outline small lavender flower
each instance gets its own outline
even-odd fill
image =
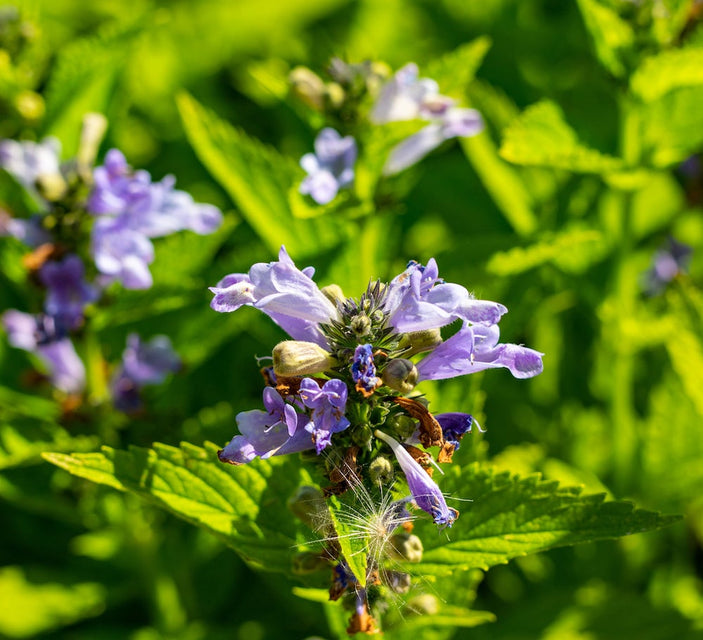
[[[396,72],[392,79],[383,87],[370,115],[371,122],[380,124],[398,121],[427,120],[431,123],[398,145],[392,151],[383,169],[384,175],[393,175],[413,165],[446,140],[456,137],[467,137],[476,135],[482,131],[484,126],[481,116],[476,110],[457,107],[454,100],[440,94],[438,84],[433,80],[419,77],[418,67],[413,63],[409,63]]]
[[[42,315],[37,316],[10,309],[3,314],[2,320],[11,345],[37,355],[47,369],[50,380],[55,387],[67,393],[79,393],[85,388],[85,368],[69,338],[56,326],[53,317]]]
[[[357,156],[357,147],[354,138],[350,136],[343,137],[335,130],[331,128],[324,128],[318,135],[314,143],[315,153],[305,154],[300,161],[301,166],[308,174],[301,184],[299,189],[301,194],[308,195],[319,204],[327,204],[335,198],[339,190],[350,185],[354,178],[354,166]]]
[[[99,294],[95,288],[87,284],[85,280],[85,272],[83,263],[77,255],[72,254],[67,256],[61,261],[48,261],[41,268],[39,274],[40,279],[47,289],[47,295],[44,305],[46,313],[55,318],[61,325],[70,330],[79,326],[82,321],[84,307],[98,298]]]
[[[232,312],[244,305],[254,306],[268,315],[292,337],[297,340],[314,342],[325,348],[327,343],[318,326],[338,317],[336,309],[311,278],[315,271],[311,266],[299,271],[282,246],[277,262],[254,264],[248,274],[231,274],[222,279],[216,286],[209,289],[216,295],[210,304],[213,309],[220,312]]]
[[[36,216],[26,219],[16,218],[11,216],[6,212],[0,209],[0,237],[5,236],[13,237],[22,242],[29,247],[34,248],[51,241],[51,236],[41,225],[40,218]]]
[[[286,403],[280,394],[273,388],[268,387],[264,389],[263,398],[265,411],[254,410],[238,413],[236,419],[241,435],[236,435],[226,447],[218,452],[218,456],[221,461],[236,465],[245,464],[257,457],[265,459],[271,456],[303,451],[314,447],[312,437],[308,429],[309,419],[305,414],[298,413],[293,405]]]
[[[667,285],[679,275],[687,271],[693,249],[688,245],[679,242],[669,237],[667,245],[659,250],[654,254],[651,267],[644,275],[644,290],[651,295],[655,295],[665,289]]]
[[[117,408],[123,411],[134,411],[140,407],[139,391],[143,386],[161,384],[168,374],[176,372],[181,366],[181,360],[173,349],[169,337],[162,335],[154,336],[149,342],[143,342],[138,334],[132,332],[127,339],[127,345],[122,357],[122,363],[116,372],[111,384],[113,402]]]
[[[349,426],[350,422],[344,414],[348,394],[346,384],[341,380],[334,379],[328,381],[320,388],[317,382],[310,378],[304,378],[300,384],[300,397],[305,406],[313,410],[312,424],[307,427],[313,434],[316,450],[318,454],[331,443],[332,434],[342,431]]]
[[[458,515],[456,510],[449,508],[443,495],[436,483],[431,479],[429,475],[398,441],[382,431],[376,430],[374,435],[388,444],[393,451],[406,477],[413,499],[420,508],[432,516],[435,524],[445,527],[452,525]]]
[[[147,171],[132,171],[122,153],[115,148],[107,153],[104,165],[95,168],[93,173],[94,187],[88,200],[87,207],[90,212],[99,218],[94,225],[92,235],[92,247],[96,265],[101,272],[110,278],[120,280],[127,289],[142,289],[151,287],[152,281],[148,266],[153,260],[153,246],[148,238],[159,237],[187,229],[200,234],[209,234],[216,230],[222,222],[222,213],[212,205],[194,203],[190,194],[174,189],[175,178],[167,175],[162,181],[154,183]]]
[[[354,353],[354,358],[351,367],[351,375],[358,391],[365,395],[372,393],[381,383],[380,379],[376,375],[376,369],[373,357],[373,347],[369,344],[365,344],[357,346]]]
[[[474,423],[480,432],[486,432],[478,424],[471,415],[457,412],[452,412],[435,415],[435,418],[440,425],[445,442],[453,446],[458,451],[461,439],[466,433],[470,433]]]
[[[50,137],[39,143],[28,141],[16,141],[7,139],[0,141],[0,166],[6,170],[31,192],[36,195],[36,181],[43,176],[52,176],[60,173],[60,143],[56,138]]]
[[[512,344],[498,344],[499,330],[498,325],[470,325],[466,323],[456,334],[441,344],[419,362],[417,366],[419,381],[444,379],[473,373],[490,368],[506,367],[517,378],[527,378],[535,376],[542,372],[543,368],[541,353],[523,346]]]

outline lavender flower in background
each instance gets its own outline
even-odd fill
[[[305,154],[300,161],[300,165],[308,174],[301,184],[299,190],[303,195],[308,195],[319,204],[327,204],[334,199],[341,188],[348,187],[354,180],[354,166],[357,156],[357,147],[354,138],[350,136],[343,137],[335,130],[331,128],[324,128],[318,135],[314,143],[315,153]]]
[[[60,174],[60,157],[61,144],[56,138],[49,137],[38,143],[30,141],[17,141],[8,139],[0,141],[0,166],[18,180],[31,193],[37,196],[36,185],[37,180],[44,176],[55,176]]]
[[[162,335],[155,336],[149,341],[144,343],[138,334],[132,332],[127,339],[127,346],[123,354],[121,364],[115,373],[111,382],[111,388],[114,406],[122,411],[129,412],[139,409],[141,405],[139,390],[147,385],[157,385],[163,383],[167,375],[178,371],[181,366],[181,360],[173,349],[169,337]]]
[[[79,393],[85,388],[85,367],[77,354],[71,341],[50,316],[42,315],[37,316],[14,310],[7,310],[1,318],[11,346],[36,354],[47,369],[50,380],[55,387],[67,393]]]
[[[643,288],[648,295],[655,295],[662,292],[670,282],[680,275],[687,272],[693,249],[688,245],[681,243],[670,237],[667,242],[666,246],[655,252],[650,269],[643,275]]]
[[[154,183],[147,171],[132,171],[122,153],[114,148],[107,153],[104,165],[95,168],[93,173],[94,187],[87,204],[88,210],[98,218],[93,226],[92,239],[92,251],[98,269],[110,280],[119,280],[127,289],[144,289],[152,287],[152,280],[148,265],[154,260],[154,250],[150,238],[159,237],[183,230],[191,230],[201,234],[213,233],[222,223],[222,213],[212,205],[195,203],[190,194],[174,189],[175,179],[171,176],[165,177],[162,181]]]
[[[5,236],[13,237],[22,242],[29,247],[34,248],[51,241],[51,236],[41,225],[40,218],[36,216],[26,219],[12,217],[5,211],[0,209],[0,237]]]
[[[428,125],[402,142],[393,149],[384,167],[383,175],[393,175],[413,165],[443,142],[455,137],[467,137],[476,135],[484,129],[483,119],[476,110],[457,107],[454,100],[439,93],[439,87],[434,80],[419,77],[418,67],[413,63],[409,63],[397,71],[393,78],[384,85],[370,115],[370,119],[375,125],[399,121],[423,120],[430,121]]]
[[[45,311],[67,330],[73,329],[79,326],[83,319],[83,310],[86,305],[96,300],[99,295],[97,290],[86,283],[84,265],[80,258],[76,255],[70,254],[61,261],[54,261],[46,262],[41,268],[39,274],[40,279],[47,289],[47,295],[44,305]]]

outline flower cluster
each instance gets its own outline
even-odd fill
[[[362,85],[376,98],[366,119],[372,126],[405,121],[426,121],[427,125],[395,146],[391,151],[383,167],[383,174],[387,176],[396,174],[414,165],[445,141],[453,138],[475,136],[483,130],[483,121],[477,110],[459,107],[454,99],[440,94],[437,82],[428,78],[420,78],[417,64],[408,63],[383,84],[377,70],[368,65],[349,65],[334,59],[329,72],[339,81],[326,85],[311,71],[299,68],[291,75],[291,82],[296,93],[307,103],[320,110],[331,101],[321,96],[339,95],[338,99],[328,106],[339,108],[344,101],[345,89],[353,103],[358,85]],[[307,175],[300,185],[299,192],[308,195],[318,204],[327,204],[335,198],[340,190],[351,186],[354,179],[354,166],[358,153],[356,139],[349,135],[343,137],[335,129],[328,127],[321,130],[314,143],[315,153],[304,154],[300,162]]]
[[[142,289],[151,287],[152,279],[148,266],[154,260],[154,249],[151,239],[183,230],[204,234],[214,232],[222,222],[222,213],[212,205],[195,203],[189,194],[174,189],[174,178],[169,176],[155,183],[146,171],[131,171],[122,153],[115,149],[109,151],[102,166],[92,167],[105,126],[104,118],[91,113],[85,120],[77,158],[63,164],[60,160],[60,143],[51,137],[41,142],[0,140],[0,166],[12,176],[33,203],[34,215],[27,218],[0,211],[0,235],[12,236],[34,250],[26,261],[45,291],[42,314],[34,315],[14,310],[7,311],[2,318],[11,345],[37,355],[54,387],[66,393],[80,393],[86,385],[85,367],[70,338],[84,329],[86,306],[100,301],[102,289],[113,281],[120,281],[125,288]],[[145,384],[159,384],[167,374],[177,369],[179,362],[166,337],[158,336],[146,345],[135,335],[131,335],[122,365],[117,368],[111,386],[115,405],[122,410],[133,410],[139,406],[138,392]],[[86,272],[96,277],[89,283]]]
[[[434,258],[424,266],[414,261],[389,283],[373,282],[359,299],[345,299],[336,285],[321,289],[314,283],[312,268],[299,270],[282,247],[277,262],[255,264],[247,274],[229,274],[213,288],[212,308],[220,312],[232,312],[247,304],[264,312],[293,337],[273,349],[273,366],[266,376],[268,384],[263,393],[264,410],[245,411],[236,416],[240,432],[218,453],[221,461],[239,466],[256,459],[313,449],[331,484],[328,493],[339,493],[363,485],[372,487],[385,484],[388,491],[396,491],[395,470],[401,471],[410,493],[397,504],[410,504],[427,513],[439,527],[450,527],[458,517],[427,470],[435,463],[427,449],[438,447],[438,462],[447,462],[475,423],[471,415],[462,413],[431,414],[422,396],[414,394],[414,386],[422,381],[448,378],[500,367],[508,369],[516,378],[529,378],[542,372],[542,354],[524,346],[499,342],[498,322],[507,309],[499,303],[476,299],[462,286],[442,281]],[[439,329],[457,321],[462,326],[444,341]],[[394,455],[395,464],[386,455],[387,450]],[[371,576],[378,567],[368,566]]]

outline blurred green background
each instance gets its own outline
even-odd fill
[[[218,540],[134,498],[77,480],[41,461],[40,451],[91,450],[99,439],[114,446],[215,442],[221,446],[234,435],[236,413],[259,406],[262,385],[254,355],[267,355],[283,332],[252,309],[224,316],[210,311],[208,286],[259,261],[271,261],[283,240],[299,267],[314,264],[320,285],[336,282],[354,296],[370,277],[392,278],[409,260],[436,258],[446,281],[462,283],[479,298],[498,300],[511,310],[502,323],[503,341],[525,344],[546,353],[544,374],[521,382],[500,371],[425,386],[435,411],[471,411],[489,431],[466,445],[465,459],[523,475],[537,470],[547,477],[686,518],[667,530],[525,557],[456,586],[462,603],[495,612],[497,621],[473,629],[413,628],[418,638],[593,640],[703,638],[703,437],[703,296],[699,288],[703,266],[703,172],[679,166],[703,149],[703,39],[700,2],[677,0],[566,0],[206,1],[26,0],[0,9],[0,137],[60,137],[67,158],[76,152],[83,113],[98,110],[110,119],[103,151],[118,146],[133,166],[148,169],[156,179],[172,172],[181,188],[225,211],[226,223],[213,237],[180,234],[157,242],[153,290],[124,292],[90,318],[107,361],[116,362],[129,332],[170,335],[186,369],[161,386],[148,389],[146,411],[131,420],[98,407],[68,415],[45,392],[36,396],[27,385],[28,356],[0,342],[0,637],[178,639],[338,637],[330,610],[292,595],[294,583],[278,574],[252,571]],[[355,217],[342,207],[313,219],[267,217],[250,192],[266,201],[269,184],[232,185],[217,172],[176,102],[184,91],[210,110],[212,132],[222,120],[297,162],[326,120],[289,96],[288,73],[301,64],[323,77],[331,58],[383,61],[394,69],[414,60],[422,72],[433,60],[478,37],[486,56],[460,98],[483,113],[488,128],[479,137],[447,144],[397,180],[397,199],[386,210]],[[0,308],[34,309],[40,297],[20,266],[22,247],[0,238]],[[694,248],[691,266],[656,297],[645,295],[641,284],[654,254],[672,236]],[[659,53],[685,51],[692,57],[651,63]]]

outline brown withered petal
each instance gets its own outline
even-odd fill
[[[396,397],[391,399],[414,418],[418,419],[420,423],[420,432],[419,439],[421,444],[425,447],[438,446],[442,447],[444,443],[443,433],[440,424],[429,411],[427,407],[416,400],[411,398]]]
[[[431,456],[426,452],[418,448],[411,445],[403,445],[412,458],[427,472],[430,477],[432,477],[434,470],[431,461]]]
[[[63,252],[63,250],[53,243],[47,243],[41,245],[35,249],[31,253],[27,254],[22,257],[22,264],[28,271],[37,271],[50,259],[59,257]]]
[[[354,612],[350,620],[348,628],[346,630],[349,635],[353,635],[357,633],[376,634],[380,632],[375,620],[368,612],[367,606],[364,604],[361,612]]]
[[[360,450],[358,446],[351,446],[346,450],[343,463],[341,467],[336,465],[329,471],[329,479],[333,482],[333,486],[342,490],[333,490],[332,495],[339,495],[347,490],[359,480],[357,461],[357,457]],[[332,488],[327,488],[326,491]]]
[[[438,463],[451,463],[456,446],[448,442],[445,442],[443,446],[440,449],[438,455]]]

